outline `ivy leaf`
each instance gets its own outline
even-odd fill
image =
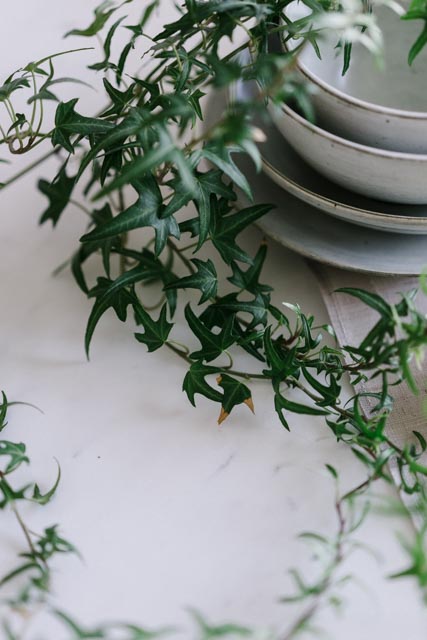
[[[189,611],[197,624],[199,631],[198,637],[202,640],[217,640],[220,638],[231,638],[235,640],[239,637],[249,637],[253,635],[253,631],[249,628],[229,623],[214,626],[208,623],[202,615],[196,610],[191,608]]]
[[[100,191],[96,194],[94,200],[98,199],[115,190],[150,172],[165,162],[169,162],[175,164],[182,180],[187,189],[193,192],[195,191],[196,185],[192,170],[187,159],[182,152],[176,145],[166,128],[157,126],[158,144],[145,152],[144,155],[126,164],[123,168],[119,176],[114,179]]]
[[[127,16],[121,16],[110,28],[105,39],[103,43],[104,59],[100,62],[89,65],[88,68],[96,71],[114,69],[116,66],[110,63],[111,46],[114,35],[116,31],[120,25]]]
[[[0,433],[7,425],[6,419],[8,408],[8,400],[6,395],[3,390],[1,393],[2,401],[0,405]]]
[[[0,456],[9,456],[10,459],[3,473],[7,474],[13,471],[19,467],[23,463],[29,463],[29,459],[26,455],[26,448],[25,444],[21,443],[14,443],[7,441],[2,440],[0,443]]]
[[[300,365],[296,359],[296,347],[282,349],[280,346],[280,338],[273,342],[271,335],[271,328],[269,325],[264,332],[264,346],[266,359],[270,369],[262,371],[266,376],[272,378],[274,385],[285,379],[290,377],[294,378],[298,378],[300,371]]]
[[[144,327],[144,334],[139,333],[135,333],[136,339],[140,342],[146,344],[149,352],[155,351],[164,345],[174,324],[167,322],[167,309],[166,305],[163,305],[158,319],[155,322],[145,310],[139,302],[135,301],[133,305],[136,321]]]
[[[74,145],[71,143],[70,136],[76,134],[85,136],[92,135],[103,135],[115,128],[115,125],[109,121],[98,118],[92,118],[80,115],[73,109],[78,101],[78,98],[65,102],[61,102],[58,106],[55,115],[55,127],[51,139],[54,146],[58,145],[64,147],[69,153],[74,154]]]
[[[241,290],[245,290],[255,294],[261,293],[262,294],[272,291],[272,287],[259,283],[259,279],[267,253],[267,247],[264,242],[259,249],[253,261],[253,264],[245,271],[239,267],[238,263],[232,262],[231,264],[233,275],[228,278],[228,281]]]
[[[197,193],[194,199],[196,204],[199,215],[199,230],[198,249],[205,242],[208,236],[211,225],[211,195],[214,194],[224,198],[228,201],[236,199],[236,195],[231,187],[222,183],[222,171],[212,170],[204,174],[200,175],[197,184]]]
[[[94,330],[100,319],[109,307],[113,307],[123,322],[126,318],[127,306],[135,301],[135,296],[129,291],[126,288],[144,279],[145,275],[145,265],[137,265],[137,266],[121,275],[113,282],[108,281],[108,286],[106,286],[97,298],[88,320],[85,336],[85,347],[87,356],[89,356],[89,349]]]
[[[283,413],[285,410],[292,413],[316,416],[324,416],[329,414],[329,412],[324,410],[294,402],[286,398],[280,391],[280,383],[278,382],[273,383],[273,388],[275,393],[274,400],[274,404],[276,412],[283,426],[290,431],[288,423]]]
[[[80,640],[87,639],[100,639],[105,638],[104,628],[99,627],[90,629],[84,629],[66,614],[63,612],[55,609],[54,613],[56,618],[62,622],[67,628],[70,632],[72,632],[75,638]]]
[[[81,29],[74,29],[66,33],[64,37],[72,36],[72,35],[84,37],[92,37],[101,31],[111,16],[116,11],[115,7],[111,8],[111,1],[107,0],[94,9],[94,19],[87,28]]]
[[[172,215],[167,218],[159,217],[162,205],[162,195],[156,180],[151,175],[132,183],[139,196],[136,202],[111,220],[95,229],[81,238],[81,242],[98,241],[118,235],[134,229],[149,226],[153,227],[155,231],[155,252],[158,256],[164,248],[170,235],[176,238],[180,238],[180,231],[177,221]]]
[[[51,489],[44,494],[42,494],[38,485],[39,484],[35,484],[34,487],[33,494],[31,500],[41,505],[45,505],[51,500],[55,493],[59,484],[61,477],[61,469],[59,464],[56,459],[56,463],[58,468],[57,477],[55,482]]]
[[[16,490],[12,488],[5,478],[0,476],[0,490],[5,498],[0,501],[0,509],[5,509],[6,505],[12,502],[20,500],[25,500],[27,499],[25,494],[31,485],[26,485],[20,489]]]
[[[124,288],[118,290],[116,294],[111,301],[111,306],[114,310],[118,318],[123,322],[127,320],[127,307],[134,302],[135,297],[132,292]],[[102,277],[97,277],[97,285],[90,290],[88,294],[88,298],[95,297],[98,299],[109,293],[108,292],[115,282],[108,278]]]
[[[346,287],[336,289],[336,292],[342,293],[346,293],[361,300],[365,304],[377,311],[383,318],[392,319],[392,307],[380,296],[362,289]]]
[[[197,273],[182,278],[167,285],[164,289],[169,289],[194,288],[200,290],[202,294],[198,304],[201,304],[216,296],[218,284],[217,273],[213,262],[209,259],[205,262],[199,259],[195,258],[190,261],[197,267]]]
[[[77,284],[85,294],[89,294],[89,289],[87,285],[82,266],[89,257],[100,250],[102,251],[103,265],[108,278],[110,277],[110,255],[112,250],[117,244],[120,246],[120,239],[109,239],[105,241],[95,242],[89,242],[82,244],[72,257],[71,262],[71,270]],[[98,223],[105,223],[112,219],[112,214],[110,206],[107,202],[101,209],[92,211],[92,219]]]
[[[132,83],[126,90],[122,91],[116,88],[104,77],[103,81],[106,91],[112,102],[112,107],[103,113],[103,117],[114,115],[119,116],[129,104],[134,96],[135,83]]]
[[[229,148],[220,143],[214,142],[206,145],[203,150],[203,154],[204,158],[216,166],[236,184],[246,195],[250,199],[252,198],[252,194],[250,186],[246,178],[231,158],[231,153],[242,151],[236,147],[231,147]]]
[[[222,394],[210,386],[205,379],[207,375],[216,374],[220,371],[217,368],[205,365],[200,361],[199,361],[192,364],[183,381],[183,391],[185,391],[192,405],[195,406],[195,395],[199,394],[215,402],[222,402]]]
[[[49,219],[55,227],[61,215],[68,203],[75,184],[75,177],[68,177],[66,171],[66,162],[65,162],[54,180],[51,183],[43,179],[39,180],[38,184],[38,188],[49,200],[49,206],[43,213],[40,219],[40,225]]]
[[[209,330],[203,322],[193,313],[189,304],[185,307],[185,317],[189,326],[202,345],[202,349],[191,354],[192,359],[200,359],[208,362],[218,357],[229,347],[235,342],[235,336],[233,331],[234,319],[231,315],[225,323],[220,333],[216,334]]]
[[[24,77],[18,78],[13,79],[13,75],[12,74],[0,88],[0,102],[3,102],[9,98],[11,94],[17,90],[25,87],[28,88],[30,84],[28,79]]]
[[[269,305],[269,299],[260,294],[256,295],[253,300],[246,301],[238,300],[237,294],[233,293],[222,298],[214,305],[217,309],[221,309],[235,313],[249,313],[252,317],[252,321],[249,326],[250,330],[258,325],[265,325],[267,321],[267,316]]]
[[[248,406],[250,410],[254,413],[254,407],[251,393],[248,387],[239,381],[226,374],[223,374],[217,377],[217,385],[221,386],[224,391],[221,411],[218,420],[218,424],[220,424],[228,417],[232,410],[236,405],[244,403]]]
[[[230,265],[232,261],[239,261],[251,264],[254,261],[236,244],[235,240],[236,236],[249,226],[250,224],[266,214],[271,209],[271,205],[263,204],[245,208],[234,214],[222,215],[216,209],[216,215],[214,215],[211,227],[211,240],[225,262]]]
[[[234,201],[237,197],[232,187],[224,183],[222,179],[224,175],[222,171],[214,169],[204,173],[195,172],[196,188],[196,192],[188,189],[181,180],[175,178],[169,182],[169,186],[174,188],[175,192],[174,196],[165,208],[162,216],[167,216],[179,210],[187,204],[193,199],[196,205],[199,215],[198,238],[198,248],[202,245],[208,237],[211,224],[211,195],[214,194],[224,198],[228,201]]]

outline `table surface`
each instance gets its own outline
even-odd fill
[[[34,530],[59,522],[64,535],[78,546],[85,561],[70,557],[55,563],[55,601],[58,606],[86,624],[122,619],[152,626],[174,624],[190,627],[187,607],[195,607],[214,623],[232,621],[260,628],[286,629],[298,613],[298,606],[281,605],[278,598],[290,591],[289,568],[297,566],[313,577],[316,566],[307,547],[296,536],[306,529],[331,535],[335,529],[332,482],[323,464],[332,462],[343,474],[345,488],[355,485],[361,473],[360,466],[346,448],[337,444],[320,418],[293,416],[291,433],[284,431],[275,415],[269,385],[253,385],[255,417],[244,407],[237,408],[221,428],[216,425],[217,407],[199,398],[194,410],[180,389],[186,366],[163,350],[150,354],[132,338],[132,327],[121,324],[109,313],[102,320],[94,338],[91,361],[87,363],[82,343],[90,305],[75,285],[68,270],[53,278],[52,272],[74,249],[86,221],[77,209],[70,209],[54,232],[49,226],[38,227],[37,221],[45,202],[34,186],[40,174],[49,177],[54,165],[47,165],[1,194],[2,246],[0,263],[1,319],[1,385],[11,398],[33,402],[43,409],[43,415],[22,406],[11,409],[8,438],[26,441],[33,464],[28,472],[47,488],[56,474],[54,456],[62,463],[62,483],[54,500],[46,508],[26,507],[23,514]],[[396,531],[410,536],[412,528],[399,518],[373,514],[360,532],[359,539],[381,554],[377,559],[361,551],[348,560],[345,570],[359,579],[344,592],[346,604],[339,616],[325,610],[320,621],[334,639],[381,638],[415,640],[422,637],[427,617],[418,592],[410,581],[390,581],[385,576],[405,565],[406,559],[396,539]],[[62,4],[55,0],[16,0],[3,8],[0,26],[0,67],[3,76],[32,59],[70,46],[60,38],[68,29],[88,23],[93,2],[82,0]],[[315,278],[303,260],[271,242],[265,279],[275,286],[275,301],[297,301],[307,313],[314,313],[320,324],[328,321]],[[24,543],[10,512],[1,515],[0,568],[7,572]],[[85,57],[79,54],[60,60],[64,74],[78,73]],[[243,236],[245,246],[254,251],[262,238],[254,227]],[[47,640],[58,640],[55,631],[44,621],[41,627]],[[84,109],[96,104],[97,96],[85,92]],[[157,22],[166,21],[170,3],[164,1]]]

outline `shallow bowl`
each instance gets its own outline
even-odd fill
[[[350,67],[346,74],[342,75],[343,55],[337,55],[336,40],[330,36],[319,42],[322,56],[320,60],[311,46],[307,44],[299,55],[297,63],[301,74],[314,85],[315,90],[312,98],[318,123],[333,133],[357,142],[378,148],[413,153],[427,153],[427,51],[421,52],[410,67],[407,62],[408,52],[419,34],[420,26],[419,21],[403,21],[390,8],[378,6],[375,10],[384,38],[383,69],[379,68],[370,52],[358,43],[353,45]],[[301,17],[307,9],[302,3],[291,3],[287,11],[292,20]],[[297,46],[301,41],[290,39],[284,46],[289,50]]]
[[[289,143],[306,162],[321,174],[338,184],[357,193],[384,201],[406,204],[427,204],[427,155],[403,153],[379,149],[359,144],[333,134],[309,122],[286,104],[280,108],[270,107],[275,124]]]

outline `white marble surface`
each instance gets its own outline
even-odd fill
[[[254,385],[255,417],[244,407],[236,410],[221,429],[216,424],[217,408],[199,398],[197,410],[191,407],[180,389],[186,368],[164,351],[149,354],[132,338],[132,330],[107,313],[94,338],[91,363],[86,362],[82,338],[90,306],[66,271],[54,279],[50,273],[75,246],[85,221],[77,210],[70,210],[55,232],[36,223],[45,199],[34,189],[35,174],[1,194],[1,226],[0,293],[2,302],[0,380],[10,397],[36,403],[45,411],[44,416],[24,407],[11,410],[8,437],[26,441],[33,463],[30,472],[46,487],[55,479],[54,455],[60,460],[64,477],[56,499],[45,508],[27,507],[23,513],[33,529],[60,522],[63,533],[79,547],[85,562],[72,558],[56,563],[55,590],[57,605],[87,624],[113,619],[133,620],[146,625],[189,624],[185,608],[193,605],[217,623],[229,620],[259,627],[287,628],[299,610],[278,603],[278,597],[289,590],[288,568],[298,566],[314,574],[309,551],[295,536],[303,530],[334,531],[333,488],[323,464],[330,461],[341,470],[349,487],[357,481],[361,468],[345,448],[337,445],[320,419],[301,416],[292,419],[292,433],[285,432],[275,417],[268,385]],[[386,580],[386,575],[406,563],[394,534],[397,530],[411,533],[399,520],[374,514],[360,533],[360,539],[382,553],[380,563],[363,553],[355,554],[345,570],[356,574],[361,583],[348,589],[347,605],[341,615],[324,614],[322,621],[332,638],[349,640],[379,638],[417,640],[425,635],[427,615],[411,582]],[[71,3],[54,0],[16,0],[3,8],[0,26],[1,76],[30,59],[64,47],[60,34],[77,24],[86,24],[92,3],[80,0]],[[297,301],[322,322],[327,320],[314,277],[300,258],[272,245],[265,276],[276,286],[276,301]],[[0,569],[10,569],[13,554],[23,548],[23,543],[11,513],[1,514]],[[254,251],[261,237],[255,229],[247,233],[243,242]],[[44,621],[39,623],[47,640],[60,640],[60,635]],[[78,72],[78,60],[62,62],[64,72]]]

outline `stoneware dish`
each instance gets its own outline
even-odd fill
[[[396,13],[387,7],[375,7],[384,38],[384,58],[383,69],[379,68],[370,52],[358,43],[353,46],[350,68],[342,77],[342,55],[337,55],[336,41],[326,37],[320,44],[322,59],[318,58],[312,46],[306,45],[302,50],[298,59],[299,70],[313,85],[315,89],[312,99],[320,126],[336,134],[360,143],[379,148],[412,153],[427,153],[427,72],[426,57],[420,54],[410,67],[407,60],[409,50],[420,33],[420,21],[402,21]],[[301,17],[308,8],[301,3],[292,2],[287,11],[292,20]],[[282,46],[291,50],[299,44],[299,40],[292,39]]]
[[[243,170],[253,189],[255,202],[273,202],[276,206],[272,211],[259,220],[257,224],[265,234],[286,247],[310,259],[345,269],[369,273],[387,275],[419,275],[424,269],[427,252],[427,236],[403,235],[365,228],[351,224],[324,214],[283,190],[266,176],[257,173],[251,160],[244,156],[239,156],[235,159],[239,167]],[[242,205],[249,204],[242,199]]]
[[[321,174],[338,184],[357,193],[384,201],[405,204],[427,204],[427,155],[402,153],[379,149],[359,144],[333,134],[309,122],[286,104],[280,108],[270,107],[274,121],[284,137],[309,165]]]
[[[244,172],[252,187],[255,202],[272,202],[277,206],[257,223],[265,234],[285,246],[306,257],[345,269],[368,273],[388,275],[419,275],[424,269],[427,252],[427,236],[395,234],[353,225],[324,214],[288,193],[269,179],[266,175],[258,173],[252,160],[244,154],[235,155],[235,161]],[[224,96],[209,100],[203,127],[209,128],[221,117],[226,106],[227,97],[224,91]],[[247,205],[242,196],[242,205]]]
[[[371,199],[342,188],[326,179],[310,167],[292,148],[271,123],[266,123],[257,116],[253,124],[262,129],[266,137],[266,142],[259,145],[262,161],[263,171],[275,182],[284,189],[301,200],[333,216],[356,224],[389,232],[400,233],[427,234],[427,205],[403,205]],[[230,99],[244,102],[255,98],[259,90],[255,82],[238,83],[232,87]]]

